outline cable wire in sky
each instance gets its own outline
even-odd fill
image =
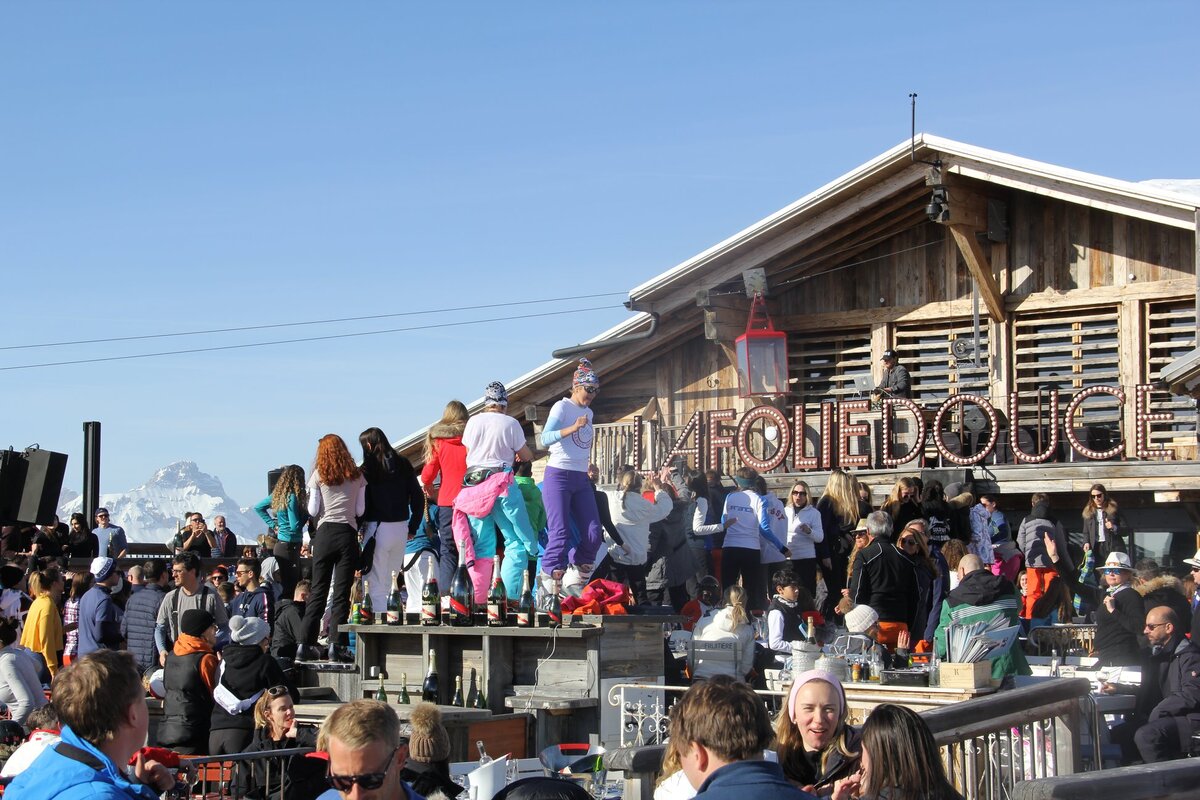
[[[0,346],[0,351],[55,347],[190,336],[325,324],[393,318],[399,317],[486,309],[614,296],[626,296],[626,291],[601,293],[477,305],[373,315],[300,321],[210,329],[79,340]]]
[[[69,360],[8,366],[0,367],[0,371],[8,371],[127,360],[196,353],[213,352],[288,344],[331,340],[450,327],[545,317],[612,309],[622,307],[607,305],[593,307],[501,317],[450,322],[372,331],[367,331],[268,341],[166,351]]]

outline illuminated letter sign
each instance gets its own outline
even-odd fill
[[[739,457],[744,464],[760,472],[770,471],[782,464],[786,457],[791,446],[791,434],[786,417],[776,408],[764,405],[756,407],[745,414],[739,423],[736,434],[736,446]],[[774,455],[766,459],[759,459],[750,452],[748,439],[749,429],[757,420],[766,420],[775,425],[778,431],[777,449]]]
[[[837,404],[838,422],[838,466],[844,468],[860,466],[864,467],[869,466],[870,458],[868,454],[853,456],[849,455],[849,441],[852,436],[869,436],[869,427],[868,423],[850,424],[849,419],[851,413],[864,413],[869,411],[870,405],[868,399],[855,401],[841,402]]]
[[[882,423],[881,437],[883,445],[882,450],[882,466],[886,468],[899,466],[915,459],[923,449],[926,433],[926,427],[922,412],[915,402],[908,398],[888,398],[882,401]],[[894,410],[898,407],[906,408],[916,420],[916,440],[914,445],[900,457],[891,456],[892,439],[892,429]]]
[[[1073,448],[1081,455],[1088,459],[1099,460],[1111,458],[1121,453],[1124,449],[1124,440],[1119,440],[1117,444],[1105,451],[1094,451],[1084,445],[1079,441],[1074,429],[1074,416],[1084,401],[1090,397],[1099,394],[1107,394],[1117,399],[1119,406],[1123,406],[1125,399],[1124,392],[1119,388],[1103,386],[1097,386],[1085,389],[1074,396],[1068,405],[1065,413],[1063,426],[1068,440]]]
[[[1019,394],[1015,391],[1010,393],[1008,414],[1009,418],[1009,443],[1014,458],[1018,461],[1024,463],[1045,463],[1058,446],[1058,427],[1057,423],[1059,404],[1058,389],[1050,389],[1049,413],[1050,429],[1049,440],[1044,450],[1037,454],[1028,454],[1022,451],[1019,446]],[[1042,422],[1039,418],[1038,422],[1039,428]]]
[[[979,463],[992,452],[998,439],[999,431],[997,416],[993,406],[983,397],[967,394],[958,394],[947,399],[939,408],[934,421],[933,435],[935,446],[943,458],[961,466],[967,466]],[[968,457],[950,452],[943,441],[941,429],[943,419],[950,409],[969,403],[977,405],[987,416],[991,430],[988,442],[978,453]]]
[[[1140,384],[1135,387],[1135,414],[1136,436],[1135,454],[1137,458],[1146,459],[1157,457],[1161,458],[1174,459],[1174,449],[1165,447],[1151,448],[1149,440],[1150,422],[1172,422],[1176,416],[1171,412],[1150,413],[1150,395],[1156,388],[1150,384]]]
[[[736,412],[732,409],[724,409],[707,413],[707,429],[708,461],[707,468],[721,471],[720,464],[719,449],[729,447],[734,444],[734,437],[730,435],[723,435],[719,433],[722,422],[736,419]]]

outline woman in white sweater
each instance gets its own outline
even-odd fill
[[[646,574],[651,524],[665,519],[672,510],[673,500],[658,476],[651,476],[646,483],[648,489],[654,492],[653,502],[641,496],[643,482],[640,474],[633,470],[627,470],[618,478],[618,489],[607,492],[612,520],[624,541],[624,547],[618,545],[606,534],[605,538],[608,551],[607,562],[615,579],[627,583],[633,591],[637,604],[647,604]]]
[[[8,708],[12,719],[23,725],[30,712],[48,703],[38,676],[39,658],[30,651],[16,644],[16,629],[9,620],[1,620],[0,625],[0,699]]]
[[[719,651],[707,650],[702,646],[696,648],[692,666],[692,680],[714,677],[718,675],[729,675],[743,681],[754,666],[755,648],[754,632],[746,608],[746,592],[742,587],[734,585],[726,589],[724,606],[711,616],[700,621],[694,630],[694,640],[698,643],[737,642],[736,662]]]
[[[805,481],[797,481],[790,491],[785,510],[788,526],[787,545],[791,553],[793,569],[802,586],[807,590],[812,597],[816,597],[816,583],[817,557],[815,545],[824,541],[824,532],[820,514],[810,499],[810,488]]]

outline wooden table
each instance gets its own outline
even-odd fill
[[[876,683],[846,682],[844,686],[849,712],[848,722],[855,725],[861,725],[874,707],[883,703],[891,703],[905,706],[917,712],[959,703],[993,693],[997,690],[990,687],[971,689],[933,687],[885,686]]]
[[[454,677],[461,675],[468,707],[482,690],[486,707],[496,714],[506,713],[506,698],[515,694],[532,698],[532,703],[520,703],[519,711],[528,707],[535,716],[562,711],[561,700],[571,700],[572,727],[598,735],[608,687],[617,682],[661,682],[664,672],[665,643],[662,625],[681,621],[677,616],[622,615],[573,617],[570,625],[555,629],[547,628],[353,625],[340,627],[355,632],[358,688],[351,688],[347,696],[359,697],[374,694],[378,681],[363,679],[373,666],[383,669],[385,689],[390,697],[398,696],[401,676],[406,674],[410,696],[417,697],[431,647],[435,652],[441,702],[447,702],[454,690]],[[537,741],[539,748],[557,743]]]

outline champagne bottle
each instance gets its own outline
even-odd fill
[[[386,613],[386,621],[389,626],[396,626],[402,624],[404,611],[401,601],[400,592],[398,588],[396,570],[391,571],[391,592],[388,598]]]
[[[523,586],[517,609],[517,626],[529,628],[536,627],[536,611],[530,585],[528,571],[525,571],[523,578]]]
[[[407,705],[411,704],[411,699],[407,687],[407,674],[402,672],[399,700],[401,704]]]
[[[440,613],[440,593],[436,578],[431,577],[425,586],[422,598],[421,625],[436,626],[441,624]]]
[[[387,703],[388,701],[388,697],[384,685],[384,673],[381,669],[379,672],[379,679],[378,688],[374,699],[380,702]]]
[[[487,599],[487,625],[494,627],[504,626],[508,624],[507,614],[507,598],[501,578],[497,576],[494,580]]]
[[[560,593],[561,589],[559,580],[553,581],[553,589],[547,605],[547,613],[548,627],[553,628],[560,628],[562,625],[563,614],[562,610]]]
[[[474,626],[474,585],[466,565],[465,552],[460,547],[459,552],[459,564],[452,578],[450,589],[449,602],[450,607],[449,622],[453,627]]]
[[[487,707],[483,691],[482,683],[480,682],[474,697],[471,707],[477,709],[486,709]]]
[[[814,617],[810,616],[807,621],[806,642],[810,645],[816,645]]]
[[[465,702],[463,694],[462,675],[456,675],[455,686],[455,691],[451,703],[452,706],[459,707],[465,707]]]
[[[439,701],[439,686],[438,675],[436,667],[436,661],[435,650],[431,648],[429,654],[428,671],[424,679],[422,686],[422,700],[437,704]]]
[[[369,592],[369,581],[363,578],[363,592],[360,610],[362,620],[360,624],[369,625],[373,624],[373,606]]]

